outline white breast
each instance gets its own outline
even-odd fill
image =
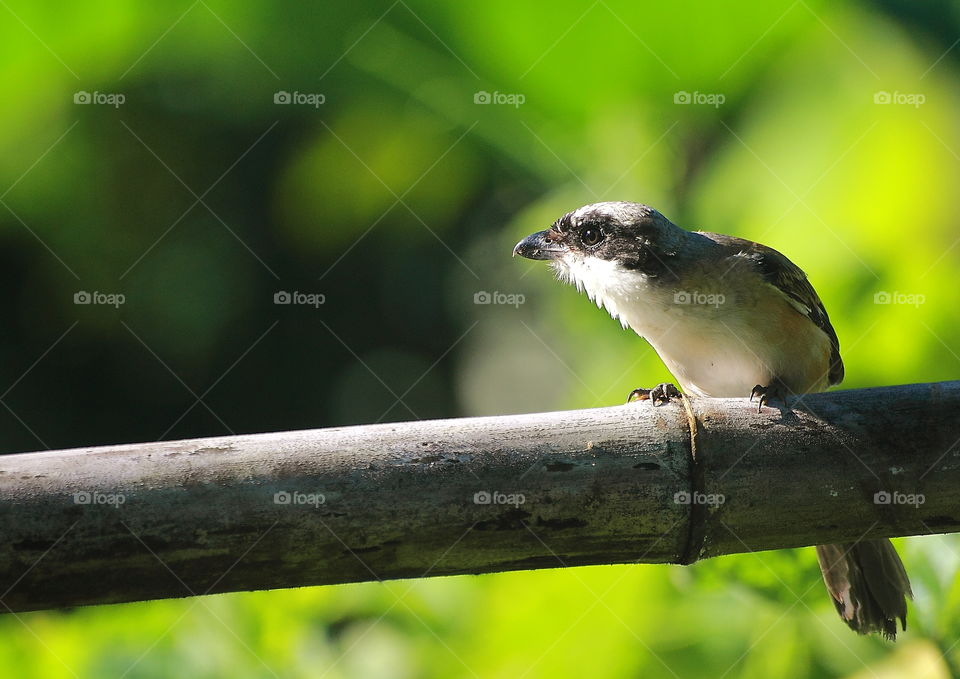
[[[799,393],[826,389],[831,344],[825,333],[796,309],[778,289],[761,281],[758,276],[740,271],[732,272],[719,281],[707,277],[678,289],[658,284],[642,274],[619,268],[615,263],[593,258],[558,264],[557,271],[621,322],[649,341],[684,390],[695,395],[717,397],[747,397],[755,385],[769,385],[775,376],[783,379],[790,389]]]

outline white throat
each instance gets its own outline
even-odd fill
[[[554,262],[553,267],[560,279],[575,286],[579,291],[584,293],[600,307],[606,309],[612,317],[620,321],[624,328],[630,327],[643,337],[661,328],[670,307],[660,298],[664,293],[650,283],[649,277],[642,273],[621,268],[616,262],[590,257],[569,257]]]

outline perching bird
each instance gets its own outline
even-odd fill
[[[803,271],[780,253],[761,244],[721,234],[684,231],[650,206],[627,202],[604,202],[584,206],[560,218],[548,229],[530,235],[517,244],[513,253],[530,259],[550,261],[556,273],[650,343],[686,392],[706,397],[759,397],[761,409],[770,399],[784,400],[788,395],[822,391],[842,381],[844,373],[837,337],[824,307]],[[859,634],[877,632],[894,641],[898,618],[906,630],[906,598],[913,595],[902,562],[888,539],[818,546],[816,550],[825,584],[842,619]],[[673,385],[663,383],[651,390],[637,389],[631,395],[650,399],[654,405],[680,395]]]

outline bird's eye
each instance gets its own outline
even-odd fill
[[[581,240],[584,245],[592,247],[600,243],[604,238],[603,232],[598,227],[586,227],[581,234]]]

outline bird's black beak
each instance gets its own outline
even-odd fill
[[[519,255],[532,260],[554,260],[561,256],[566,250],[566,246],[561,242],[559,233],[548,229],[534,233],[520,241],[513,250],[513,256]]]

